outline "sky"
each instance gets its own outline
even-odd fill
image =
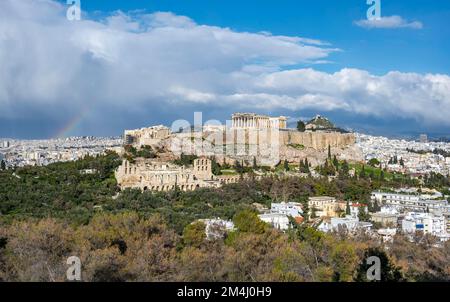
[[[133,129],[158,124],[170,125],[178,119],[193,120],[194,112],[202,112],[204,122],[214,119],[223,122],[235,111],[289,116],[289,125],[294,127],[298,119],[306,120],[318,114],[328,117],[340,127],[365,133],[390,136],[414,136],[422,133],[450,137],[450,1],[432,0],[381,0],[380,19],[367,19],[367,0],[244,0],[238,1],[200,0],[80,0],[80,20],[73,20],[74,6],[63,1],[45,0],[1,0],[0,5],[0,137],[19,138],[49,138],[82,135],[110,136],[122,134],[124,129]]]

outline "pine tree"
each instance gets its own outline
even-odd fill
[[[211,160],[211,169],[213,174],[215,175],[219,175],[223,174],[221,172],[221,168],[220,166],[217,162],[215,157],[214,156]]]
[[[0,169],[1,170],[6,170],[6,164],[4,160],[1,160]]]
[[[379,205],[377,200],[374,201],[373,210],[374,212],[378,212],[381,211],[381,207]]]
[[[259,169],[258,168],[256,157],[254,157],[253,160],[253,169],[255,170]]]
[[[348,176],[349,172],[349,166],[346,160],[345,159],[341,166],[341,174],[344,176]]]
[[[287,160],[285,160],[284,163],[284,169],[285,171],[289,171],[289,165]]]
[[[365,166],[363,164],[362,167],[359,177],[360,175],[360,178],[365,178],[366,176],[365,170]]]
[[[337,159],[336,155],[334,155],[333,160],[333,164],[337,171],[339,168],[339,163]]]
[[[235,162],[234,168],[237,173],[242,174],[243,174],[244,170],[243,172],[243,167],[241,163],[237,160]]]
[[[304,167],[305,165],[305,171],[306,173],[310,173],[310,165],[307,158],[306,157],[305,162]]]
[[[351,213],[349,201],[347,201],[346,204],[346,215],[350,215]]]
[[[303,121],[299,120],[297,123],[297,130],[300,132],[304,132],[305,130],[305,123]]]
[[[328,145],[328,159],[332,160],[331,159],[332,157],[331,154],[331,147],[332,146]]]

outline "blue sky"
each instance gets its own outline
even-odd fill
[[[367,22],[367,0],[285,0],[277,1],[255,0],[228,1],[164,0],[81,0],[82,16],[81,21],[68,21],[64,14],[68,7],[65,1],[39,0],[5,0],[0,3],[0,56],[0,107],[0,137],[44,138],[59,135],[116,135],[126,129],[161,123],[169,125],[176,119],[192,119],[194,111],[202,111],[205,119],[226,120],[233,111],[253,111],[266,114],[282,114],[291,117],[290,122],[318,114],[329,116],[340,126],[368,133],[395,136],[425,132],[440,135],[450,134],[450,25],[450,1],[400,0],[381,0],[381,20],[377,23]]]
[[[332,72],[345,67],[363,68],[375,74],[382,74],[392,70],[425,73],[450,73],[450,62],[448,56],[450,52],[450,1],[410,0],[381,0],[382,8],[381,15],[399,15],[408,20],[420,20],[425,26],[420,30],[403,29],[379,30],[368,30],[354,25],[353,21],[365,18],[368,7],[365,0],[283,0],[279,1],[267,0],[232,0],[228,1],[218,0],[132,0],[124,1],[82,0],[82,7],[90,13],[101,12],[144,10],[148,12],[161,11],[168,11],[181,15],[189,16],[198,23],[230,28],[234,30],[251,32],[268,31],[275,35],[300,36],[327,41],[344,50],[331,57],[334,63],[320,66],[321,70]]]

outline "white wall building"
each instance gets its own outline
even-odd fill
[[[282,214],[293,217],[302,217],[303,213],[303,211],[300,203],[290,202],[288,203],[272,203],[271,206],[271,213],[275,213]]]
[[[448,207],[448,200],[428,200],[423,198],[419,195],[414,195],[395,193],[372,192],[371,198],[372,202],[377,201],[379,205],[385,206],[395,210],[401,213],[410,211],[413,212],[430,212],[437,211],[446,212]]]
[[[257,216],[263,221],[270,224],[275,228],[281,230],[287,230],[289,227],[289,220],[288,216],[284,214],[274,213],[271,213],[267,214],[262,214]]]
[[[328,221],[324,221],[319,225],[318,229],[321,231],[325,232],[336,231],[340,228],[344,228],[348,230],[349,231],[354,231],[360,229],[367,230],[371,230],[373,226],[372,223],[366,222],[360,222],[359,219],[348,215],[346,217],[342,218],[334,217],[332,218]]]
[[[429,213],[424,213],[410,212],[407,213],[402,222],[402,230],[407,233],[414,233],[417,231],[421,231],[427,234],[435,235],[436,236],[440,234],[446,234],[446,220],[444,216],[436,216]]]

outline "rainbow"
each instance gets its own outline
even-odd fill
[[[54,139],[59,138],[64,138],[70,136],[71,132],[75,129],[76,129],[83,119],[88,111],[88,108],[84,108],[84,109],[80,111],[77,115],[73,116],[68,122],[64,124],[64,126],[59,129],[53,137]]]

